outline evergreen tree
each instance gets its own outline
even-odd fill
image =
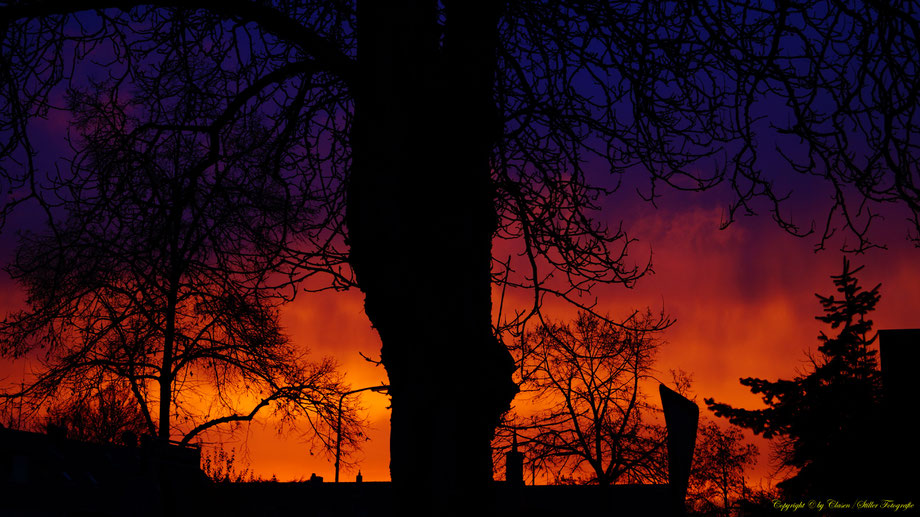
[[[819,333],[818,357],[809,355],[810,365],[807,371],[791,380],[780,379],[776,381],[746,377],[739,382],[761,396],[768,408],[756,410],[744,409],[706,399],[707,406],[718,416],[727,417],[734,424],[751,429],[767,438],[775,438],[774,447],[775,457],[783,467],[797,469],[796,474],[778,484],[785,496],[792,497],[850,497],[878,493],[876,470],[879,442],[876,438],[880,412],[881,382],[874,345],[876,335],[871,332],[873,321],[866,317],[875,307],[880,297],[878,285],[868,291],[861,289],[855,276],[862,268],[851,269],[848,261],[844,259],[842,273],[831,277],[839,294],[828,296],[817,295],[825,314],[815,317],[840,332],[834,337]]]

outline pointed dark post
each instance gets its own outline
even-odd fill
[[[699,409],[696,404],[660,383],[659,389],[668,435],[668,447],[669,481],[671,495],[673,499],[672,503],[675,515],[684,515],[686,510],[684,503],[687,490],[696,438],[699,415]]]

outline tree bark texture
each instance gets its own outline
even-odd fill
[[[359,75],[356,95],[352,166],[347,211],[351,263],[365,297],[365,311],[382,339],[381,358],[388,372],[392,402],[390,470],[399,512],[412,508],[431,515],[466,514],[485,500],[492,472],[490,442],[495,427],[514,394],[512,357],[493,336],[491,324],[491,241],[496,223],[489,159],[494,136],[499,129],[492,93],[498,13],[490,2],[453,2],[446,13],[446,31],[439,31],[437,1],[375,2],[359,2]]]

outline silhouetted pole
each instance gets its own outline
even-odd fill
[[[340,397],[338,404],[337,426],[336,431],[337,436],[336,441],[335,468],[335,483],[339,483],[339,478],[341,435],[341,419],[343,402],[346,396],[365,391],[383,392],[389,389],[388,385],[367,387],[343,393]]]

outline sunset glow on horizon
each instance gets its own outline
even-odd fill
[[[682,369],[694,377],[692,391],[701,407],[704,396],[751,409],[762,407],[760,399],[738,383],[740,377],[791,378],[808,365],[806,352],[816,350],[819,331],[834,332],[815,319],[821,309],[814,294],[831,294],[833,287],[829,275],[840,273],[842,254],[832,249],[814,253],[814,239],[799,239],[783,233],[767,217],[747,218],[720,232],[720,208],[689,205],[658,209],[647,208],[647,215],[627,223],[631,235],[640,239],[633,250],[639,255],[651,245],[655,273],[639,281],[635,290],[615,286],[597,291],[598,309],[618,316],[649,306],[653,311],[662,308],[677,322],[665,332],[655,368],[655,377],[667,383],[670,369]],[[304,293],[283,310],[282,322],[294,342],[309,347],[314,357],[324,355],[335,356],[353,389],[387,382],[384,368],[365,361],[358,352],[374,359],[379,353],[379,339],[364,315],[362,294],[356,290],[344,293]],[[889,250],[875,250],[849,258],[854,266],[866,266],[857,276],[866,290],[881,282],[881,301],[872,316],[876,329],[920,327],[920,289],[920,274],[915,266],[917,252],[902,237],[888,239]],[[238,439],[248,445],[250,466],[257,476],[287,480],[308,479],[313,472],[331,481],[333,474],[333,460],[320,454],[310,455],[309,448],[292,438],[278,437],[271,425],[256,423]],[[342,468],[342,481],[353,480],[359,468],[365,480],[388,480],[389,398],[372,392],[357,395],[370,425],[364,449],[353,458],[356,468]],[[760,448],[760,462],[747,474],[753,486],[772,484],[769,442],[745,430],[746,437]],[[547,313],[554,321],[574,317],[574,308],[549,306]],[[702,406],[701,416],[725,425]],[[656,393],[650,392],[648,398],[658,404]]]
[[[655,378],[668,382],[670,369],[681,369],[693,376],[692,390],[700,406],[704,397],[748,408],[762,407],[760,400],[737,382],[740,377],[791,378],[806,365],[806,351],[816,349],[818,331],[832,332],[814,318],[821,310],[813,293],[829,294],[833,287],[829,277],[840,272],[842,254],[833,248],[814,254],[815,238],[795,238],[784,233],[766,216],[742,219],[724,230],[718,229],[723,217],[721,207],[690,196],[670,196],[657,209],[645,203],[625,203],[608,222],[612,225],[623,217],[625,230],[638,241],[632,245],[629,259],[643,264],[651,251],[654,273],[641,279],[634,289],[612,286],[596,289],[597,309],[618,317],[649,306],[654,311],[662,309],[677,321],[661,335],[664,341],[655,364]],[[311,357],[334,356],[352,389],[387,383],[385,370],[360,356],[377,358],[381,342],[363,312],[363,297],[359,290],[344,292],[299,293],[295,301],[282,308],[282,325],[294,344],[310,349]],[[881,283],[881,301],[872,317],[875,329],[920,328],[920,271],[916,268],[918,252],[893,227],[883,234],[888,248],[850,257],[854,266],[865,265],[858,277],[865,289]],[[284,480],[308,479],[314,473],[332,481],[335,460],[316,447],[312,448],[296,433],[280,435],[270,420],[263,417],[231,434],[220,433],[225,448],[238,449],[243,464],[257,477]],[[363,449],[349,459],[355,467],[342,466],[341,480],[352,481],[359,469],[366,481],[389,480],[389,397],[366,391],[355,396],[369,425]],[[745,435],[760,448],[760,462],[748,475],[753,486],[770,484],[769,443],[745,430]],[[14,310],[25,298],[6,276],[0,282],[3,298],[0,311]],[[569,320],[576,314],[572,307],[548,303],[545,312],[553,320]],[[7,383],[19,379],[25,366],[5,360],[0,365],[0,373]],[[506,293],[505,307],[527,305],[529,293]],[[700,416],[726,424],[702,407]],[[3,235],[4,247],[11,244],[10,232]],[[210,435],[203,440],[212,447],[216,439]],[[651,392],[648,398],[658,404],[656,393]]]
[[[265,515],[367,516],[712,515],[917,510],[920,452],[912,419],[920,344],[920,4],[873,2],[345,2],[111,3],[11,0],[0,3],[0,386],[0,459],[14,493],[0,504],[0,514]]]
[[[655,207],[623,188],[605,203],[603,217],[611,228],[622,224],[629,237],[639,240],[630,246],[627,264],[643,264],[651,257],[654,273],[642,278],[632,290],[619,285],[598,287],[586,302],[597,301],[597,310],[617,318],[648,307],[654,311],[663,310],[676,322],[660,336],[664,341],[655,364],[655,378],[669,382],[669,370],[679,369],[691,374],[697,404],[705,397],[747,408],[762,408],[760,399],[738,383],[741,377],[791,378],[806,366],[807,352],[816,348],[818,331],[832,332],[814,318],[821,311],[814,294],[829,294],[833,287],[829,276],[841,271],[840,238],[832,239],[825,250],[815,254],[816,235],[798,239],[783,232],[765,212],[756,217],[742,217],[723,231],[718,229],[725,219],[725,193],[688,194],[668,191]],[[294,344],[310,350],[313,358],[334,356],[352,389],[387,384],[386,370],[360,356],[379,357],[380,340],[364,313],[362,292],[355,289],[345,292],[299,293],[295,300],[281,309],[281,324]],[[866,266],[857,276],[865,289],[881,283],[881,301],[872,317],[875,329],[920,328],[920,267],[920,251],[905,239],[900,217],[890,214],[885,222],[877,222],[874,235],[890,249],[849,256],[854,266]],[[332,481],[335,459],[303,441],[297,432],[281,436],[269,419],[263,417],[231,434],[219,434],[226,448],[241,450],[242,467],[248,466],[256,477],[284,480],[308,479],[313,473]],[[371,392],[353,395],[369,425],[364,448],[349,459],[355,467],[342,466],[341,480],[351,481],[360,469],[365,481],[389,480],[389,397]],[[802,221],[821,220],[827,197],[814,193],[814,178],[786,177],[796,196],[783,207]],[[0,261],[8,261],[15,244],[14,230],[33,229],[42,221],[25,210],[15,213],[0,236]],[[770,483],[769,443],[745,430],[745,436],[759,447],[761,460],[750,476],[753,486]],[[5,275],[0,280],[0,313],[18,309],[26,296]],[[69,122],[63,114],[53,111],[54,118],[36,123],[36,131],[48,140],[61,137]],[[548,300],[544,311],[551,320],[564,321],[575,317],[575,308]],[[24,364],[1,360],[0,377],[9,386],[23,376]],[[530,304],[530,292],[506,292],[505,311]],[[502,259],[516,243],[495,242],[496,256]],[[701,416],[725,424],[702,407]],[[500,294],[493,290],[493,319]],[[205,452],[219,439],[207,436]],[[657,404],[656,393],[645,393]]]

